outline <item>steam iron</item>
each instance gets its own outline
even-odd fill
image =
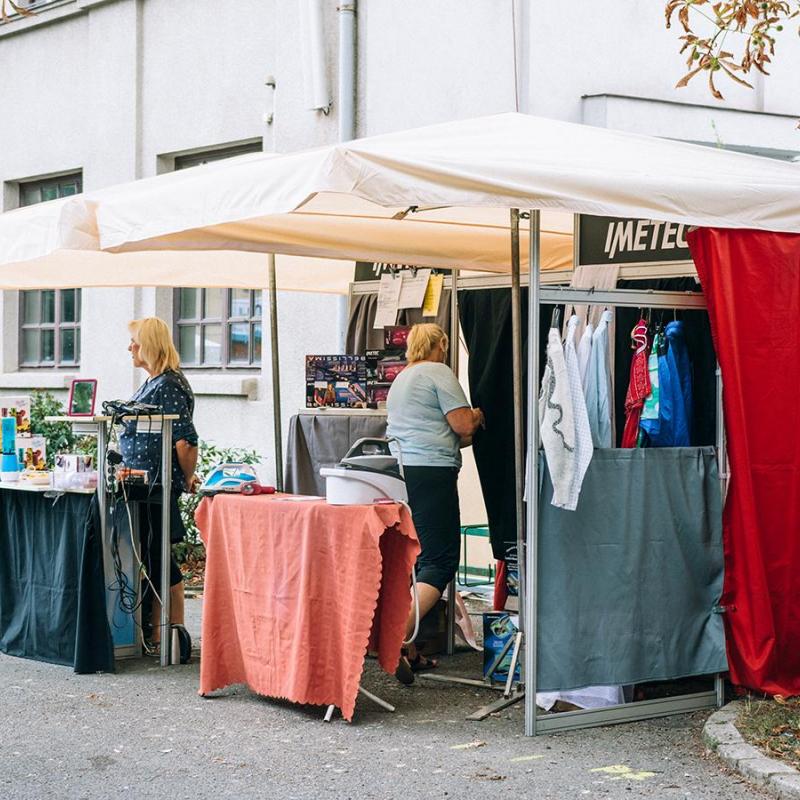
[[[408,498],[400,454],[395,457],[390,448],[388,439],[363,438],[357,441],[336,466],[320,468],[320,473],[326,480],[326,499],[329,504],[337,505],[366,504],[390,501],[407,503]]]
[[[223,493],[241,493],[244,487],[250,484],[258,484],[258,477],[253,466],[241,463],[223,463],[213,467],[199,489],[199,494],[207,496]]]

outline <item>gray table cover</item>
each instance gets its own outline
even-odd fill
[[[714,673],[727,670],[723,623],[717,608],[723,582],[723,554],[720,489],[714,449],[704,448],[626,449],[596,450],[585,478],[576,512],[569,512],[551,506],[552,485],[546,469],[542,471],[539,546],[538,629],[538,689],[544,691],[575,688],[595,684],[626,684]]]
[[[384,438],[386,431],[386,416],[382,414],[364,415],[366,414],[297,414],[290,419],[289,427],[284,485],[288,493],[325,496],[325,481],[319,474],[319,469],[324,466],[333,466],[341,460],[354,442],[363,437]]]

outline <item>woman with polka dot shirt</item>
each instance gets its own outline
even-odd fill
[[[198,455],[198,437],[193,423],[194,397],[191,387],[179,367],[179,357],[166,323],[159,318],[151,317],[128,323],[131,337],[128,349],[135,367],[144,369],[149,376],[131,399],[146,404],[156,406],[161,414],[179,416],[173,421],[172,478],[170,539],[174,543],[181,541],[186,533],[176,501],[182,492],[194,493],[199,482],[195,472]],[[119,439],[124,466],[148,471],[151,486],[161,486],[161,434],[140,430],[136,421],[125,422]],[[146,502],[140,505],[140,530],[141,558],[150,580],[161,594],[161,493],[155,489]],[[192,645],[184,627],[184,598],[182,574],[173,556],[170,567],[170,623],[178,628],[181,641],[181,661],[187,660]],[[155,646],[160,640],[160,603],[154,598],[150,587],[145,581],[142,585],[142,617],[145,636]]]

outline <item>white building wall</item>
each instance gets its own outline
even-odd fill
[[[94,189],[171,169],[176,155],[244,141],[263,140],[266,150],[287,151],[333,143],[337,137],[337,2],[324,0],[325,60],[333,104],[329,114],[307,109],[304,95],[300,0],[238,0],[230,5],[208,0],[58,0],[31,19],[0,26],[0,175],[3,209],[15,207],[18,180],[82,169],[85,189]],[[796,88],[800,51],[793,31],[784,32],[772,77],[759,82],[754,93],[719,78],[726,102],[712,101],[699,78],[686,89],[673,89],[685,70],[675,31],[664,30],[662,3],[621,0],[612,4],[586,0],[570,4],[500,0],[360,0],[357,21],[357,130],[363,136],[460,118],[519,110],[556,118],[690,140],[767,149],[800,150],[794,122],[800,111]],[[171,290],[83,290],[82,375],[99,377],[102,398],[129,396],[142,377],[130,367],[125,323],[132,317],[153,314],[173,319]],[[257,371],[190,374],[198,394],[197,421],[202,436],[218,443],[255,447],[267,457],[267,477],[272,478],[271,378],[265,318],[264,367]],[[344,301],[335,295],[280,294],[283,418],[303,405],[303,354],[343,349]],[[45,371],[27,374],[17,371],[18,295],[6,292],[0,303],[0,393],[41,385],[61,391],[72,375]],[[276,91],[266,85],[267,76],[275,76]]]

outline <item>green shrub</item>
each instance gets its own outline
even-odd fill
[[[78,453],[96,455],[96,438],[92,436],[75,436],[71,423],[65,422],[52,423],[43,421],[49,416],[64,416],[66,412],[63,403],[48,391],[40,390],[34,390],[31,394],[31,433],[45,436],[47,447],[47,467],[52,470],[56,453]]]

